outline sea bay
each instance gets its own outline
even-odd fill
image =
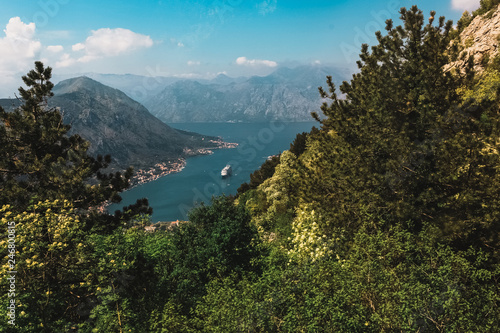
[[[187,212],[200,202],[209,203],[212,196],[236,194],[238,187],[243,183],[249,181],[251,173],[260,167],[268,156],[278,154],[289,148],[296,135],[305,131],[310,131],[313,126],[318,126],[318,122],[268,122],[266,123],[182,123],[170,124],[173,128],[215,136],[220,136],[227,142],[234,142],[239,144],[238,148],[215,150],[213,154],[197,156],[188,158],[185,168],[180,172],[171,174],[121,193],[123,199],[121,203],[109,206],[108,210],[112,212],[123,207],[134,203],[137,199],[148,198],[150,205],[153,209],[152,222],[164,221],[187,220]],[[230,164],[233,170],[232,177],[221,179],[220,171],[226,164]]]

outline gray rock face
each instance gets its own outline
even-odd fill
[[[459,56],[459,60],[451,64],[450,67],[455,67],[464,73],[468,57],[469,58],[472,54],[474,57],[474,66],[477,72],[482,72],[487,64],[498,54],[499,50],[500,28],[500,5],[493,13],[493,15],[486,14],[475,17],[469,25],[469,26],[464,29],[460,35],[460,42],[463,49]]]

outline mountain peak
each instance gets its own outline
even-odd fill
[[[124,94],[118,90],[105,85],[101,83],[86,76],[77,77],[61,81],[54,87],[53,91],[55,95],[60,95],[72,93],[77,92],[82,92],[84,91],[99,95],[105,92],[112,92],[116,94]]]

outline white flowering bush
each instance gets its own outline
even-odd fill
[[[297,210],[297,214],[292,223],[292,234],[289,239],[291,243],[291,247],[287,253],[293,258],[301,260],[307,259],[308,260],[315,261],[326,256],[333,255],[333,249],[335,238],[328,237],[320,232],[320,224],[325,223],[324,219],[310,204],[300,206]]]

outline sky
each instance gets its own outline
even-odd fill
[[[222,73],[232,77],[269,74],[280,66],[290,67],[307,64],[324,65],[354,70],[361,43],[375,44],[375,31],[384,29],[386,19],[391,18],[398,24],[398,8],[417,5],[427,18],[431,10],[456,22],[464,11],[478,8],[480,0],[311,0],[307,1],[287,0],[159,0],[15,0],[0,0],[0,50],[0,97],[12,97],[22,82],[20,77],[32,68],[34,61],[39,60],[52,67],[54,75],[65,75],[87,73],[135,74],[149,76],[174,76],[190,78],[211,78]]]

